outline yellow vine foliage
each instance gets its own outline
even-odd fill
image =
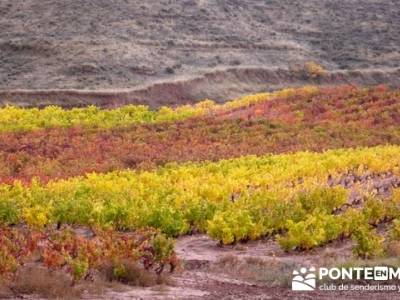
[[[75,108],[68,110],[55,106],[49,106],[43,109],[34,108],[26,109],[10,106],[0,108],[0,132],[19,131],[29,131],[46,128],[62,127],[65,128],[77,126],[89,128],[109,128],[123,126],[128,126],[132,124],[142,124],[179,121],[195,117],[204,116],[218,112],[250,106],[254,104],[270,100],[279,97],[287,97],[297,93],[305,93],[312,94],[319,90],[315,87],[306,87],[297,89],[285,89],[280,91],[269,93],[262,93],[246,96],[221,104],[216,104],[213,100],[207,99],[196,104],[192,105],[184,105],[176,108],[162,107],[157,110],[151,110],[148,106],[140,105],[128,105],[114,109],[103,109],[93,106],[89,106],[85,108]]]
[[[260,212],[270,206],[269,213],[279,213],[279,205],[293,205],[292,199],[304,191],[311,191],[322,187],[327,189],[327,175],[338,177],[342,174],[350,171],[361,173],[367,170],[371,172],[392,172],[400,176],[400,146],[379,146],[370,148],[330,150],[323,153],[300,152],[295,154],[267,155],[261,157],[251,156],[215,162],[192,163],[182,164],[171,163],[154,171],[118,171],[105,174],[89,174],[85,176],[50,182],[46,186],[35,181],[29,186],[25,187],[17,182],[13,185],[0,185],[0,224],[12,224],[23,222],[38,227],[54,223],[61,223],[129,229],[134,229],[150,226],[159,228],[166,233],[174,236],[187,233],[193,226],[203,231],[216,226],[209,223],[216,215],[215,221],[232,228],[234,222],[244,222],[251,228],[245,235],[238,226],[237,236],[248,235],[253,238],[272,231],[282,225],[270,224]],[[324,198],[325,192],[319,192],[316,197]],[[298,209],[292,208],[293,213]],[[231,216],[224,213],[235,214]]]

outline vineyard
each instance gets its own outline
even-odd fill
[[[331,149],[392,144],[398,145],[400,141],[400,130],[397,125],[400,121],[400,91],[381,87],[366,89],[345,86],[333,88],[308,88],[285,90],[273,93],[249,96],[220,105],[207,101],[194,107],[188,106],[150,112],[169,120],[164,122],[141,119],[134,121],[131,115],[122,113],[128,108],[107,111],[93,108],[69,110],[63,110],[59,108],[33,109],[4,108],[0,114],[0,182],[11,183],[16,179],[28,184],[34,176],[43,181],[72,177],[92,172],[102,173],[116,170],[133,169],[149,170],[170,162],[205,161],[215,161],[249,155],[275,154],[302,151],[321,151]],[[66,127],[45,128],[41,118],[52,124],[64,123]],[[131,111],[149,111],[132,106]],[[27,128],[36,122],[38,130]],[[52,109],[60,113],[49,113]],[[107,123],[105,115],[110,116]],[[82,112],[75,115],[74,111]]]
[[[129,106],[107,110],[92,107],[67,110],[56,107],[41,109],[27,109],[8,107],[0,109],[0,276],[10,281],[26,263],[36,261],[51,269],[62,269],[71,274],[74,283],[88,279],[94,271],[111,264],[115,279],[125,277],[124,261],[137,262],[143,269],[159,275],[165,270],[174,271],[179,264],[173,240],[181,236],[196,234],[206,234],[222,247],[256,240],[271,239],[287,252],[305,253],[333,242],[351,240],[354,257],[368,259],[400,254],[400,90],[382,86],[367,88],[341,86],[323,88],[307,87],[247,96],[221,105],[207,100],[196,105],[152,110],[144,106]]]

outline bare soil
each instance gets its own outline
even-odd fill
[[[281,250],[275,241],[271,239],[267,239],[229,246],[222,247],[205,235],[193,235],[179,238],[176,245],[177,252],[182,261],[182,267],[172,275],[166,284],[147,287],[140,287],[126,286],[115,284],[111,287],[98,285],[98,290],[93,292],[93,287],[88,286],[79,298],[86,299],[124,299],[139,299],[143,300],[164,299],[183,299],[187,300],[208,299],[326,299],[398,299],[398,292],[330,292],[326,291],[298,292],[291,291],[290,282],[293,270],[303,266],[330,266],[348,262],[352,257],[352,242],[348,240],[334,242],[322,248],[314,249],[308,252],[299,252],[287,253]],[[44,298],[34,295],[23,295],[19,294],[18,299],[41,300]]]
[[[237,97],[251,93],[271,91],[291,87],[303,86],[309,84],[322,86],[327,85],[349,84],[360,85],[376,85],[383,84],[393,87],[400,87],[400,69],[337,71],[329,72],[323,76],[314,79],[305,77],[291,70],[281,69],[242,68],[243,67],[217,70],[201,75],[155,82],[129,89],[80,90],[76,89],[52,89],[30,90],[22,89],[0,90],[0,106],[13,105],[24,107],[43,107],[49,105],[56,105],[67,108],[86,106],[91,104],[105,108],[112,108],[127,104],[143,104],[155,108],[162,106],[175,106],[195,103],[207,99],[211,99],[219,103],[231,100]]]
[[[180,238],[177,242],[177,253],[183,261],[183,269],[172,276],[175,284],[145,288],[131,288],[126,291],[115,292],[111,291],[103,295],[104,299],[226,299],[360,299],[394,299],[398,297],[397,293],[384,292],[380,293],[375,292],[329,292],[325,291],[303,292],[292,292],[290,286],[291,275],[293,270],[302,266],[341,264],[352,258],[350,241],[335,242],[323,248],[316,249],[305,253],[286,253],[279,248],[275,241],[269,239],[231,246],[219,247],[216,242],[204,235],[194,235]]]
[[[72,0],[1,0],[0,8],[0,90],[11,91],[23,89],[42,91],[32,94],[13,92],[8,96],[1,94],[2,104],[13,102],[22,105],[43,105],[50,103],[72,106],[90,103],[106,105],[126,103],[148,103],[153,106],[192,102],[207,97],[221,101],[246,93],[292,85],[304,84],[304,80],[293,78],[284,72],[274,72],[278,69],[288,70],[291,66],[312,60],[319,63],[329,70],[362,70],[361,75],[354,74],[356,82],[364,84],[389,83],[399,84],[398,69],[400,65],[400,7],[397,0],[351,0],[347,1],[319,0],[270,0],[266,1],[236,0],[184,0],[180,1],[160,0],[141,1],[137,0],[90,0],[86,1]],[[104,93],[82,94],[74,90],[108,90]],[[398,72],[389,79],[384,74],[393,72]],[[336,83],[329,76],[324,83]],[[42,92],[61,89],[67,92]],[[340,79],[340,73],[338,81],[348,80],[352,75]],[[120,89],[135,90],[127,93]],[[367,70],[377,70],[371,75]],[[368,73],[363,80],[364,71]]]

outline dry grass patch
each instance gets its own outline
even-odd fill
[[[98,274],[100,276],[95,276],[90,280],[86,280],[75,283],[72,277],[62,270],[53,271],[41,266],[33,265],[22,267],[16,274],[15,279],[10,283],[0,283],[0,298],[8,299],[12,297],[20,297],[23,295],[35,295],[47,299],[81,299],[85,294],[90,295],[101,295],[106,293],[110,289],[117,290],[123,288],[122,287],[106,281]]]
[[[290,284],[290,275],[295,267],[295,263],[290,263],[267,260],[256,257],[239,258],[232,255],[222,257],[213,267],[214,272],[227,272],[243,279],[270,286],[283,287],[288,287]]]
[[[13,291],[14,295],[25,295],[32,294],[51,299],[77,299],[81,297],[84,291],[82,287],[73,286],[73,279],[67,274],[60,271],[52,271],[46,268],[37,266],[28,266],[26,267],[22,267],[17,273],[14,281],[10,285],[10,289]]]
[[[104,277],[105,280],[109,282],[119,282],[127,285],[144,287],[148,287],[163,284],[168,284],[172,283],[168,275],[163,274],[159,275],[149,271],[140,266],[136,263],[128,261],[124,261],[116,265],[111,263],[105,264],[100,268],[100,272]]]

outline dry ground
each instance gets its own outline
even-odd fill
[[[177,253],[183,261],[184,268],[173,276],[173,284],[146,288],[133,288],[126,291],[107,292],[103,295],[104,299],[211,299],[339,299],[397,299],[400,295],[396,292],[333,292],[325,291],[303,292],[292,292],[290,285],[292,271],[300,266],[325,265],[338,265],[351,261],[351,241],[335,242],[323,248],[317,249],[307,253],[294,253],[290,254],[283,252],[275,242],[269,239],[245,244],[221,248],[216,243],[206,236],[202,235],[196,235],[180,238],[177,243]]]
[[[303,84],[297,80],[289,80],[281,74],[276,79],[261,69],[288,68],[295,64],[311,60],[318,62],[330,70],[378,69],[397,69],[400,65],[400,7],[397,0],[353,0],[345,1],[323,0],[268,0],[263,1],[245,0],[182,0],[178,1],[162,0],[141,1],[137,0],[68,0],[1,0],[0,8],[0,90],[25,89],[111,89],[136,88],[177,79],[200,78],[193,83],[181,85],[163,85],[131,95],[123,95],[123,102],[142,102],[146,100],[155,106],[162,104],[173,104],[173,98],[178,102],[209,96],[222,100],[246,92],[265,90],[283,85]],[[373,77],[360,83],[380,83],[386,80]],[[65,103],[80,96],[61,94]],[[110,102],[112,97],[103,95],[101,101]],[[27,98],[43,98],[46,94],[38,94]],[[238,68],[257,71],[234,71]],[[399,85],[398,75],[393,80]],[[168,101],[162,101],[164,92]],[[201,77],[205,72],[212,75]],[[16,98],[9,97],[11,103]]]
[[[338,266],[352,263],[360,265],[360,261],[352,261],[352,242],[348,240],[334,242],[322,248],[318,248],[305,253],[284,253],[273,239],[267,239],[231,246],[219,247],[216,242],[204,235],[183,236],[177,240],[176,250],[182,261],[182,266],[164,284],[145,287],[138,287],[100,281],[93,283],[83,284],[74,287],[61,299],[78,299],[123,300],[134,299],[147,300],[160,299],[181,300],[247,299],[340,299],[398,299],[400,295],[396,292],[332,292],[328,291],[296,292],[291,291],[290,283],[292,271],[302,266]],[[0,293],[0,299],[13,299],[44,300],[43,296],[22,294],[18,293],[17,297]],[[47,285],[30,279],[29,283],[46,295],[43,289]],[[65,291],[66,286],[53,282],[53,294],[58,288]],[[379,265],[383,261],[378,261],[374,264]],[[386,263],[392,262],[387,259]]]

